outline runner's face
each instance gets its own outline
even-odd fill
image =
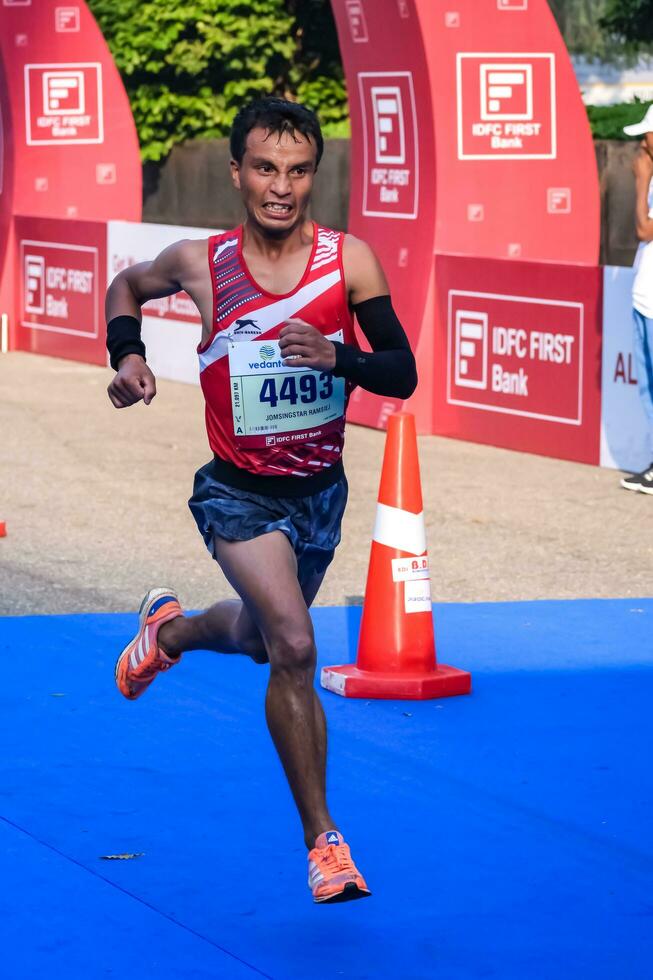
[[[294,137],[285,132],[280,135],[261,128],[255,128],[248,133],[245,151],[241,164],[231,163],[234,185],[240,190],[249,220],[253,221],[269,234],[286,235],[303,221],[311,193],[316,166],[316,146],[310,139],[296,131]]]

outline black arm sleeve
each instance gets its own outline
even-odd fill
[[[141,337],[141,324],[135,317],[128,315],[121,315],[111,319],[107,327],[107,336],[106,345],[109,352],[111,367],[117,371],[120,359],[131,353],[137,353],[145,359],[146,349]]]
[[[336,353],[336,364],[332,374],[339,377],[344,377],[372,393],[405,399],[413,393],[417,384],[416,363],[405,332],[392,306],[390,295],[376,296],[353,307],[360,326],[372,348],[372,353],[360,351],[352,345],[334,342]]]

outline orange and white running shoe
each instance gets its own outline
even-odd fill
[[[358,871],[351,857],[349,846],[345,843],[343,838],[337,831],[333,830],[321,834],[317,839],[314,847],[308,854],[309,868],[308,884],[313,894],[314,903],[337,903],[370,896],[371,894],[362,876]]]
[[[172,658],[159,648],[156,641],[159,628],[166,622],[183,615],[177,596],[172,590],[159,588],[147,593],[142,602],[139,612],[139,629],[136,635],[124,649],[117,660],[115,670],[115,678],[118,689],[128,699],[135,700],[143,693],[160,671],[167,670],[181,661],[181,656]]]

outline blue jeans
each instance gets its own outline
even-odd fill
[[[653,319],[646,317],[637,310],[633,308],[634,338],[634,353],[636,365],[639,391],[642,404],[649,426],[649,446],[653,455]]]

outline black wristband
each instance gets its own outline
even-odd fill
[[[128,354],[135,353],[146,359],[146,349],[141,337],[141,324],[137,318],[129,315],[120,315],[111,319],[107,326],[107,336],[106,345],[109,352],[111,367],[117,371],[119,361]]]

